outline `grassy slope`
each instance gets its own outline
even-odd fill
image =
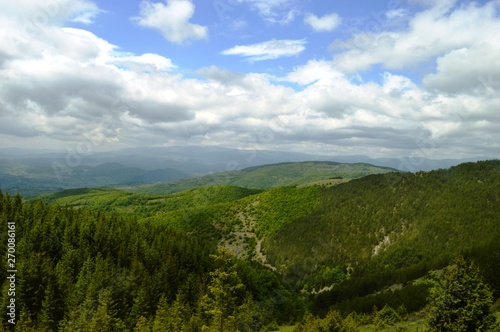
[[[230,185],[248,188],[256,188],[267,189],[271,188],[304,184],[315,181],[324,180],[334,177],[341,177],[347,179],[353,179],[372,174],[377,174],[390,172],[395,170],[388,168],[379,167],[367,164],[341,164],[330,162],[301,162],[299,163],[286,163],[260,166],[244,169],[240,171],[234,171],[218,173],[194,178],[184,179],[167,183],[126,187],[123,188],[133,192],[154,194],[167,193],[172,193],[202,186],[207,186]]]
[[[84,207],[96,210],[114,211],[123,214],[135,215],[140,218],[145,218],[156,215],[183,209],[187,209],[195,207],[204,207],[232,201],[261,192],[259,190],[242,188],[231,186],[221,186],[217,187],[205,187],[188,190],[183,192],[169,195],[163,195],[141,194],[131,193],[116,189],[102,188],[90,189],[92,188],[70,189],[55,193],[44,194],[36,197],[36,199],[40,199],[47,203],[54,203],[60,205],[65,205],[75,207]]]

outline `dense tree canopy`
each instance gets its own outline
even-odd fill
[[[7,222],[14,222],[16,226],[16,242],[17,274],[16,303],[18,327],[33,328],[39,331],[121,331],[146,328],[167,331],[166,326],[181,326],[188,331],[199,331],[203,325],[210,326],[218,313],[207,313],[205,298],[216,304],[223,314],[229,313],[234,316],[235,324],[244,320],[245,315],[257,315],[260,319],[255,323],[257,327],[267,324],[272,320],[288,321],[303,309],[300,299],[273,273],[258,266],[236,261],[232,257],[224,256],[224,267],[219,264],[214,246],[184,232],[160,226],[137,222],[133,219],[100,212],[51,206],[38,202],[23,205],[21,197],[0,194],[1,256],[7,262]],[[7,292],[1,292],[2,316],[6,317],[8,298]],[[238,281],[232,288],[224,283],[226,277]],[[235,309],[243,305],[247,298],[247,312]],[[3,328],[13,330],[13,326],[2,320]],[[8,287],[8,280],[4,278],[2,288]],[[220,297],[218,291],[225,292],[224,301]]]
[[[472,263],[468,263],[462,258],[458,258],[453,266],[449,267],[431,290],[430,316],[429,325],[432,331],[453,331],[474,332],[489,331],[495,326],[495,318],[492,313],[492,294],[490,289],[483,281],[480,275],[478,267]]]

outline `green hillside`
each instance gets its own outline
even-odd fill
[[[184,231],[193,232],[200,237],[208,240],[218,242],[231,225],[231,221],[227,221],[227,226],[219,222],[227,209],[230,209],[231,204],[245,197],[260,193],[261,190],[243,188],[231,186],[219,186],[217,187],[200,187],[169,195],[138,194],[116,189],[94,188],[71,189],[55,193],[44,194],[30,200],[35,201],[40,199],[48,203],[77,208],[84,208],[99,211],[113,212],[123,216],[129,216],[134,217],[141,221],[148,221],[156,224],[165,225]]]
[[[264,240],[268,261],[298,287],[317,290],[338,283],[330,291],[328,287],[318,296],[317,303],[320,308],[335,304],[350,309],[372,310],[373,305],[383,306],[389,295],[372,296],[368,302],[355,303],[354,298],[365,296],[395,285],[399,295],[393,295],[394,305],[404,304],[416,309],[425,302],[425,296],[411,285],[412,281],[425,275],[428,271],[445,267],[458,253],[478,261],[488,282],[494,289],[496,296],[500,296],[500,216],[500,160],[458,165],[448,170],[439,170],[426,173],[375,175],[334,187],[322,189],[321,200],[312,213],[284,226],[276,233]]]
[[[261,192],[261,190],[241,188],[232,186],[221,186],[217,187],[202,187],[184,191],[184,192],[167,195],[140,194],[127,192],[118,189],[106,188],[90,188],[70,189],[54,193],[40,195],[29,200],[34,201],[40,199],[47,203],[54,203],[60,205],[103,211],[112,211],[124,215],[129,215],[141,218],[148,217],[159,214],[187,208],[208,206],[216,204],[234,201],[247,196]]]
[[[210,241],[229,250],[236,258],[259,262],[280,274],[294,289],[310,296],[313,311],[320,313],[332,306],[345,314],[354,311],[364,313],[372,312],[374,306],[381,308],[388,303],[394,308],[404,305],[409,312],[420,310],[427,303],[428,287],[423,283],[414,283],[431,271],[444,269],[459,254],[476,261],[486,282],[490,285],[496,298],[500,298],[500,171],[500,160],[467,163],[448,169],[413,174],[396,172],[372,175],[331,186],[316,185],[279,187],[266,190],[254,190],[231,186],[202,187],[173,194],[149,194],[131,193],[113,189],[83,189],[40,196],[48,202],[97,210],[104,210],[138,218],[138,222],[170,227]],[[267,172],[268,176],[278,173],[275,168],[261,167],[244,171],[251,175],[256,172]]]
[[[344,164],[332,162],[299,162],[295,163],[284,163],[252,167],[237,171],[222,172],[204,176],[184,179],[161,184],[154,184],[129,187],[124,187],[125,190],[139,193],[160,194],[172,193],[203,186],[214,186],[227,185],[251,188],[267,189],[279,187],[304,184],[321,180],[330,180],[335,183],[363,177],[367,175],[387,173],[396,171],[395,169],[374,166],[369,164]]]

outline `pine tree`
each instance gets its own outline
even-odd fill
[[[150,331],[148,319],[143,316],[141,316],[138,320],[136,325],[134,329],[134,332],[148,332]]]
[[[91,298],[87,297],[81,304],[74,308],[72,308],[68,315],[64,319],[61,323],[60,330],[58,330],[62,332],[83,331],[87,330],[92,319],[95,314],[95,310],[93,307],[93,302]]]
[[[62,305],[63,301],[59,298],[54,284],[49,281],[46,287],[45,292],[44,300],[42,301],[42,305],[41,310],[38,315],[38,324],[39,328],[49,331],[53,331],[57,329],[58,323],[61,318],[62,320],[61,314],[63,313],[62,309]]]
[[[18,332],[34,332],[36,331],[30,314],[24,305],[23,307],[20,311],[20,315],[19,320],[16,324],[15,331]]]
[[[178,293],[174,302],[171,306],[169,310],[170,324],[170,331],[183,331],[184,322],[185,322],[187,314],[187,309],[185,304],[184,297],[182,293]]]
[[[209,306],[205,310],[206,313],[212,316],[212,329],[219,332],[236,330],[235,325],[235,315],[237,307],[236,298],[241,298],[244,293],[244,286],[241,282],[236,270],[236,265],[232,263],[232,257],[226,249],[220,249],[218,255],[210,255],[220,267],[210,273],[211,277],[211,281],[208,287],[208,293],[205,298],[205,305]]]
[[[349,320],[343,319],[340,313],[334,310],[330,310],[324,319],[316,318],[309,313],[304,317],[303,321],[299,325],[296,330],[298,332],[355,332],[359,331],[357,327]]]
[[[153,330],[154,332],[158,332],[165,331],[167,327],[169,310],[167,302],[165,297],[163,296],[162,295],[158,304],[153,324]]]
[[[188,310],[185,302],[182,293],[178,293],[175,301],[169,307],[165,298],[166,297],[162,296],[159,301],[155,317],[153,323],[153,332],[167,331],[171,331],[176,332],[184,331],[184,326],[188,320]]]
[[[495,326],[495,318],[492,313],[491,309],[492,303],[492,294],[488,286],[482,281],[478,267],[473,263],[468,263],[462,258],[458,258],[453,266],[449,268],[431,290],[431,301],[429,327],[434,331],[459,331],[474,332],[487,331]]]
[[[109,289],[106,289],[100,292],[98,300],[98,306],[93,317],[89,325],[89,331],[96,332],[110,332],[119,330],[123,327],[123,323],[119,319],[115,318],[115,310],[113,309],[113,305],[111,297],[111,293]]]

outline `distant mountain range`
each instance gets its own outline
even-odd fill
[[[165,169],[149,170],[133,167],[124,166],[118,163],[105,163],[94,166],[86,165],[71,167],[67,167],[58,162],[51,166],[44,163],[37,165],[35,163],[17,160],[0,160],[0,189],[7,192],[14,193],[18,192],[24,195],[33,195],[67,189],[85,187],[100,187],[165,182],[180,179],[189,175],[175,169]]]
[[[76,148],[65,151],[7,148],[0,148],[0,188],[5,191],[19,192],[25,195],[34,195],[40,193],[80,187],[94,187],[131,185],[166,182],[193,177],[198,177],[219,172],[243,170],[252,167],[287,162],[324,161],[343,163],[364,163],[412,172],[450,167],[466,161],[474,161],[478,159],[445,159],[441,160],[402,158],[372,158],[364,156],[344,156],[307,154],[294,152],[236,149],[217,147],[179,146],[175,147],[157,147],[129,148],[116,151],[87,153],[78,152]],[[245,185],[240,183],[234,185]]]

